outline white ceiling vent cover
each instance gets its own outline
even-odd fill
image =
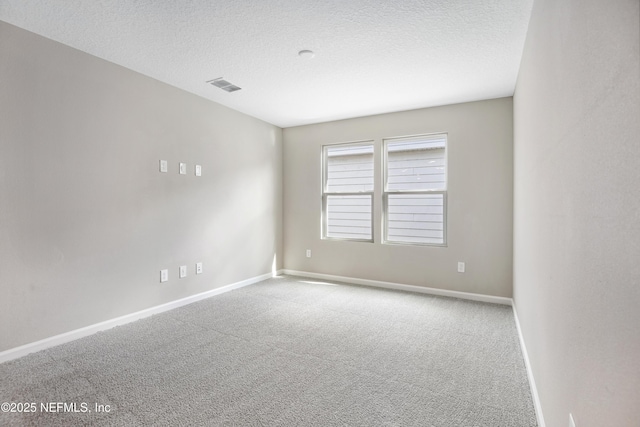
[[[228,92],[233,92],[241,89],[241,88],[225,80],[221,77],[206,82],[210,84],[224,90]]]

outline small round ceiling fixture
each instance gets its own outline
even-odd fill
[[[306,59],[310,59],[314,57],[315,55],[315,53],[313,51],[309,50],[302,50],[298,52],[298,54],[299,56]]]

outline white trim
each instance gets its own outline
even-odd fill
[[[268,273],[207,291],[136,312],[71,331],[7,350],[0,353],[0,364],[26,355],[32,353],[73,341],[117,326],[126,324],[156,314],[164,312],[227,292],[262,281],[283,273],[283,270],[278,270],[275,274]]]
[[[538,427],[545,427],[545,423],[541,405],[533,373],[528,355],[517,312],[515,304],[512,304],[512,308],[521,346],[526,368],[532,397],[534,404],[535,411],[537,419]]]
[[[471,293],[433,288],[380,281],[316,273],[307,272],[284,269],[283,274],[330,280],[354,284],[384,288],[436,295],[498,304],[507,305],[512,305],[512,299],[510,298]]]

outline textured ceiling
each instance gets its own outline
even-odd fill
[[[128,68],[279,126],[284,127],[396,111],[508,96],[513,94],[533,0],[249,0],[92,0],[0,0],[0,20],[7,22]],[[229,94],[205,82],[221,76],[243,89]],[[315,57],[307,60],[297,55],[303,49],[314,50]]]

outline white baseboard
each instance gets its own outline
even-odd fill
[[[336,281],[354,284],[406,291],[442,296],[464,299],[506,305],[512,305],[512,299],[510,298],[447,290],[388,282],[332,275],[299,271],[284,269],[283,274]]]
[[[519,337],[519,338],[527,372],[531,393],[534,404],[535,411],[537,419],[538,427],[545,427],[545,423],[541,405],[532,369],[528,355],[517,312],[515,304],[513,304],[512,307]]]
[[[6,362],[26,355],[32,353],[85,337],[104,330],[110,329],[116,326],[123,325],[131,322],[186,305],[262,281],[283,273],[283,270],[279,270],[275,274],[269,273],[258,276],[177,300],[119,317],[61,334],[1,352],[0,353],[0,363]]]

